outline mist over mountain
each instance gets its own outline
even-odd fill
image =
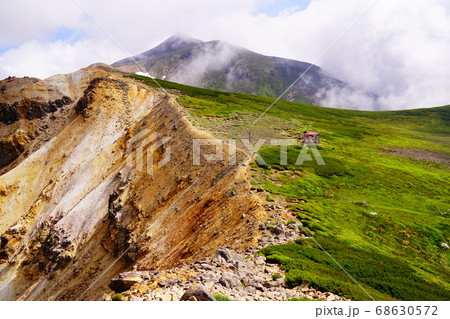
[[[379,104],[376,95],[359,89],[347,83],[326,74],[320,67],[304,62],[276,57],[267,56],[218,40],[205,42],[182,35],[174,35],[156,47],[138,55],[115,62],[113,65],[123,71],[132,72],[142,72],[141,67],[153,77],[185,84],[205,88],[258,95],[276,98],[283,94],[280,98],[284,100],[330,107],[373,110],[379,109]]]

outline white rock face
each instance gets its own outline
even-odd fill
[[[87,121],[79,115],[60,133],[55,136],[13,169],[0,177],[0,189],[5,190],[6,196],[0,197],[0,235],[15,227],[22,226],[28,229],[27,236],[30,240],[39,233],[43,225],[51,225],[51,231],[58,241],[53,243],[54,251],[66,252],[73,257],[81,240],[88,238],[96,231],[96,226],[108,213],[108,196],[117,185],[116,173],[121,169],[115,164],[124,159],[116,142],[125,137],[130,123],[146,114],[153,106],[158,94],[142,88],[139,92],[134,84],[128,84],[132,93],[125,95],[112,88],[99,88],[95,94],[99,95],[103,90],[110,100],[100,97],[93,103],[98,111]],[[23,94],[33,98],[40,94],[39,98],[55,99],[68,96],[77,102],[93,78],[109,76],[104,71],[84,69],[68,75],[57,75],[30,85]],[[12,259],[15,263],[0,263],[0,299],[15,299],[11,286],[16,272],[20,270],[20,262],[27,257],[19,254]],[[27,237],[22,242],[18,247],[27,247]],[[118,99],[125,103],[118,108],[116,103]],[[64,242],[69,243],[64,249],[58,246]]]

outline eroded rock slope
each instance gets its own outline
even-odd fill
[[[218,246],[225,244],[238,250],[258,242],[257,225],[266,218],[258,197],[250,193],[247,178],[248,157],[238,150],[236,154],[238,165],[228,165],[228,161],[208,161],[202,156],[200,165],[193,165],[193,139],[212,138],[210,133],[193,128],[171,95],[147,87],[117,73],[89,68],[66,75],[58,75],[42,81],[35,79],[7,79],[1,82],[0,128],[0,300],[57,300],[100,299],[111,279],[119,273],[134,268],[161,270],[172,266],[180,261],[191,261],[213,255]],[[229,147],[225,144],[223,157],[228,159]],[[212,145],[204,147],[206,153],[214,150]]]

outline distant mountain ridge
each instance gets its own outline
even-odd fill
[[[320,67],[304,62],[277,57],[267,56],[218,40],[207,42],[181,35],[174,35],[156,47],[138,55],[115,62],[112,66],[128,72],[137,72],[141,71],[136,62],[152,76],[158,78],[198,87],[258,95],[277,98],[306,71],[303,77],[294,84],[282,98],[284,100],[327,106],[327,100],[337,97],[356,95],[365,102],[376,104],[377,97],[373,94],[356,89],[347,83],[325,74]],[[344,99],[342,107],[360,108],[350,100],[347,106]]]
[[[134,60],[140,61],[151,57],[160,55],[168,53],[172,53],[186,48],[194,46],[198,44],[205,43],[204,41],[199,40],[192,38],[178,35],[174,35],[156,47],[140,54],[136,56],[123,59],[114,63],[113,66],[119,65],[123,65],[129,63],[134,63]]]

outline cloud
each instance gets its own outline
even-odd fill
[[[12,46],[16,46],[32,40],[44,40],[49,39],[52,34],[59,29],[63,28],[79,30],[81,32],[86,31],[88,26],[83,19],[83,15],[72,1],[46,0],[44,3],[39,1],[25,0],[17,0],[13,1],[4,1],[1,6],[0,15],[0,47]]]
[[[321,66],[336,77],[370,91],[380,96],[379,103],[386,109],[397,109],[434,106],[450,104],[450,91],[445,89],[450,87],[450,61],[447,57],[450,53],[450,16],[449,12],[450,2],[434,0],[408,2],[401,0],[388,2],[380,1],[359,24],[332,49],[321,61]]]
[[[122,56],[123,53],[107,40],[95,41],[87,39],[74,42],[60,40],[53,42],[45,42],[34,40],[29,41],[14,49],[9,50],[0,55],[0,78],[4,78],[10,75],[19,76],[32,76],[40,78],[45,78],[55,74],[64,73],[70,73],[95,62],[101,62],[112,63]]]
[[[368,94],[364,91],[360,90],[355,90],[348,87],[338,87],[336,86],[329,89],[321,89],[317,94],[316,92],[315,98],[320,101],[320,105],[333,108],[341,108],[361,110],[377,110],[384,109],[380,107],[380,106],[377,98],[373,96]]]
[[[197,0],[178,1],[174,0],[96,1],[77,0],[125,47],[130,54],[136,54],[153,47],[173,34],[181,32],[206,41],[220,39],[265,54],[312,62],[368,7],[372,0],[312,0],[306,9],[294,11],[291,6],[292,1],[286,1],[288,7],[275,15],[266,13],[261,8],[276,1],[239,0],[219,1]],[[316,63],[327,73],[360,88],[377,94],[383,109],[394,109],[442,105],[450,103],[450,58],[450,3],[446,0],[399,0],[393,1],[379,0],[376,5]],[[49,76],[55,73],[69,72],[97,61],[110,63],[126,56],[73,1],[48,0],[45,7],[40,2],[19,0],[6,2],[0,12],[0,48],[13,47],[0,54],[0,77],[11,75]],[[342,105],[339,100],[350,93],[334,90],[323,93],[324,99],[337,107]],[[52,42],[55,32],[62,29],[72,30],[77,39],[62,39]],[[374,106],[360,97],[349,97],[348,103],[354,101],[358,108],[373,109]]]
[[[194,51],[194,56],[180,69],[174,75],[170,77],[170,80],[191,85],[200,85],[205,74],[215,71],[219,71],[223,68],[238,54],[241,49],[238,47],[232,46],[222,41],[216,41],[212,43],[209,43],[201,48],[200,52]],[[232,81],[231,77],[228,81]]]

